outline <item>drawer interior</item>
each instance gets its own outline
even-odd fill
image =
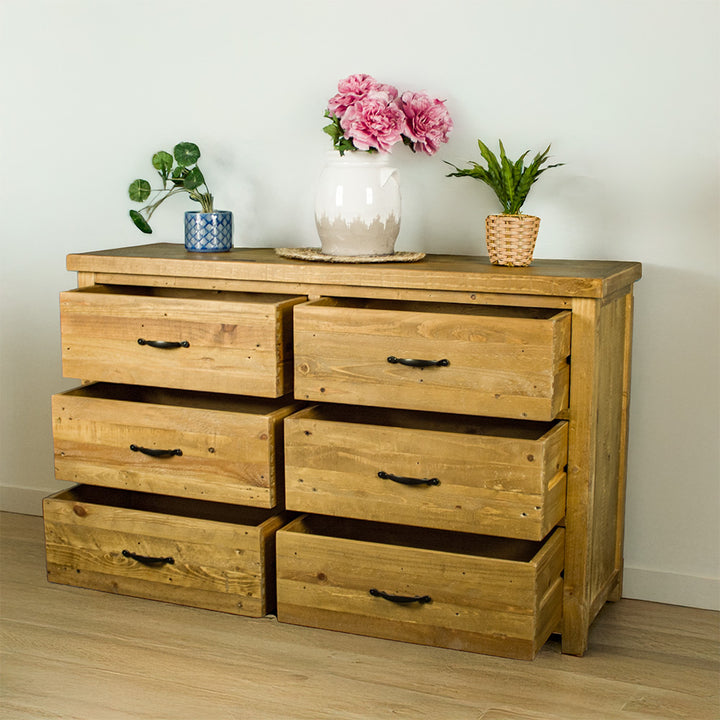
[[[213,290],[203,290],[187,288],[177,288],[117,285],[94,285],[89,287],[76,289],[74,293],[91,295],[106,294],[142,297],[151,297],[190,300],[211,300],[227,302],[262,304],[273,305],[297,296],[279,294]]]
[[[411,301],[383,300],[379,299],[329,298],[323,298],[305,305],[315,304],[338,307],[407,312],[413,312],[481,317],[536,319],[547,320],[567,311],[561,309],[506,306],[470,305],[451,303]]]
[[[524,563],[530,563],[543,546],[542,542],[531,541],[445,531],[433,529],[402,526],[376,522],[350,520],[343,518],[315,515],[304,515],[292,522],[284,531],[320,536],[346,539],[364,543],[374,543],[421,549]]]
[[[366,406],[351,406],[335,404],[315,405],[302,410],[291,417],[324,421],[350,423],[418,430],[422,430],[495,437],[502,437],[525,440],[539,440],[555,426],[557,422],[523,421],[467,415],[404,410],[389,408],[378,408]]]
[[[271,399],[197,391],[169,389],[157,387],[99,382],[64,392],[64,396],[132,402],[146,404],[186,407],[215,411],[263,415],[271,414],[293,402],[289,396]]]
[[[276,513],[276,511],[214,502],[193,500],[177,497],[86,485],[78,485],[53,496],[54,500],[105,506],[141,512],[156,513],[160,515],[213,521],[253,527],[260,526]]]

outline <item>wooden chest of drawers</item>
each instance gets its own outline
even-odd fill
[[[162,515],[169,534],[206,533],[208,521],[220,534],[210,544],[233,544],[236,530],[250,533],[265,550],[220,561],[206,581],[210,593],[218,577],[226,577],[229,598],[199,599],[200,588],[173,595],[172,601],[253,614],[273,608],[275,580],[279,620],[513,657],[531,658],[553,630],[562,633],[563,652],[583,654],[590,624],[605,601],[620,597],[633,284],[641,276],[638,263],[537,261],[529,268],[497,268],[481,258],[433,256],[414,264],[334,265],[281,259],[271,250],[237,249],[222,255],[187,254],[181,245],[161,244],[68,256],[68,268],[78,272],[78,289],[62,294],[64,373],[96,383],[53,398],[57,477],[87,485],[46,502],[50,579],[163,599],[163,574],[196,562],[158,562],[182,551],[143,541],[149,516]],[[97,555],[83,549],[94,524],[78,520],[83,512],[101,520],[105,512],[130,524]],[[253,606],[246,592],[252,576],[260,579],[249,592],[266,600]],[[277,566],[269,559],[277,541]],[[223,518],[209,522],[213,507]],[[232,572],[246,579],[233,586]]]

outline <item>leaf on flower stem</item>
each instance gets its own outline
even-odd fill
[[[143,233],[150,234],[153,232],[150,226],[143,216],[136,210],[130,210],[129,214],[134,223]]]
[[[174,157],[178,165],[185,167],[189,166],[197,162],[201,154],[197,145],[190,142],[181,142],[176,145],[173,151]]]
[[[130,199],[135,202],[143,202],[148,199],[151,193],[151,187],[149,182],[143,179],[137,179],[131,183],[128,189]]]
[[[405,146],[409,147],[412,152],[414,153],[416,152],[415,148],[415,144],[410,138],[405,135],[402,135],[402,139]]]
[[[328,126],[323,127],[323,131],[329,135],[335,140],[339,137],[340,132],[338,128],[333,124],[326,125]]]

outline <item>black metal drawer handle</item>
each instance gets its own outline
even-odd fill
[[[129,446],[131,451],[135,452],[139,452],[152,457],[163,457],[182,456],[183,453],[181,449],[156,449],[146,448],[132,444]]]
[[[175,342],[169,341],[147,340],[139,337],[137,341],[140,346],[148,345],[148,346],[161,349],[186,348],[190,346],[188,341]]]
[[[375,597],[382,598],[391,602],[404,604],[416,602],[420,604],[431,603],[431,597],[427,595],[419,596],[407,596],[393,595],[373,588],[369,590],[369,594]]]
[[[399,364],[411,367],[425,368],[426,367],[445,367],[450,365],[449,360],[443,359],[435,361],[431,360],[418,359],[398,358],[394,356],[389,356],[386,361],[392,364]]]
[[[383,471],[379,471],[377,476],[383,479],[388,479],[394,482],[407,485],[419,485],[436,486],[440,484],[439,478],[417,478],[398,476]]]
[[[121,554],[125,557],[133,559],[142,564],[149,566],[153,566],[169,564],[174,564],[174,557],[153,557],[140,555],[124,549]]]

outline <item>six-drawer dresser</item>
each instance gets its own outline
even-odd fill
[[[282,259],[271,249],[237,249],[221,254],[187,253],[182,245],[156,244],[68,256],[68,269],[78,273],[78,287],[61,294],[63,374],[83,381],[80,387],[52,397],[56,477],[74,484],[44,502],[48,578],[55,582],[253,616],[276,612],[279,621],[530,660],[553,632],[561,633],[563,652],[580,655],[586,650],[589,626],[604,603],[621,596],[633,285],[642,270],[633,262],[537,260],[528,268],[495,267],[484,258],[430,255],[415,263],[349,264]]]

